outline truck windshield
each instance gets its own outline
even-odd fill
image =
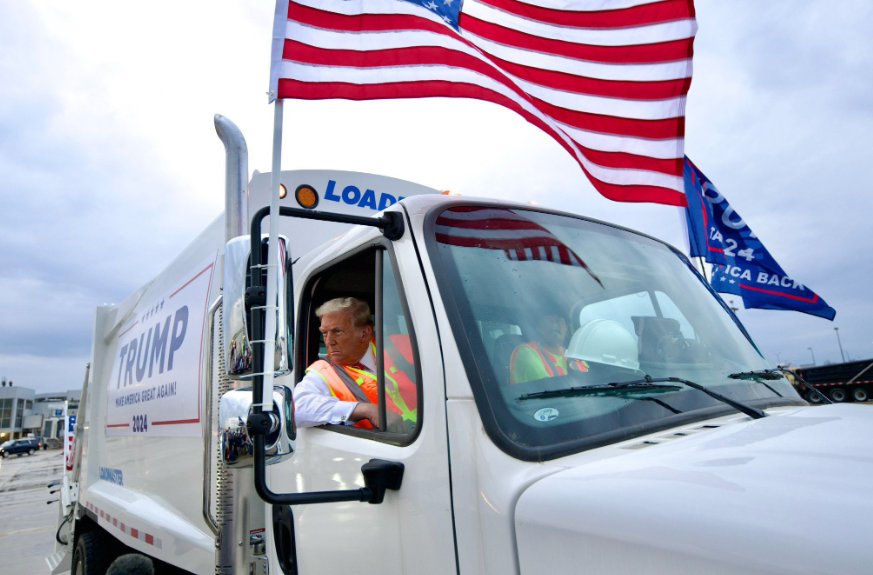
[[[497,444],[516,457],[534,460],[551,458],[733,411],[729,405],[686,385],[610,385],[650,378],[681,378],[698,383],[736,401],[761,407],[803,403],[787,380],[731,379],[728,374],[771,368],[743,327],[682,254],[665,244],[642,235],[584,219],[523,209],[468,206],[447,208],[429,217],[428,244],[434,256],[439,288],[448,311],[479,410],[488,433]],[[583,386],[596,386],[583,392],[553,393]]]

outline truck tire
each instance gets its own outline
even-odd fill
[[[831,400],[835,403],[845,402],[848,398],[848,394],[843,387],[834,387],[828,394]]]
[[[79,538],[74,551],[73,560],[72,571],[71,575],[104,575],[109,565],[109,558],[105,552],[105,537],[98,531],[93,531],[82,534]]]
[[[865,402],[869,399],[869,395],[867,390],[865,387],[857,386],[852,391],[852,396],[855,401],[860,402]]]
[[[818,404],[822,402],[821,397],[814,391],[811,390],[807,392],[806,397],[807,401],[812,404]]]

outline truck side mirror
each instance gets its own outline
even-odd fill
[[[223,272],[222,321],[225,365],[228,377],[237,380],[250,380],[253,376],[251,334],[247,313],[246,288],[251,286],[250,255],[250,240],[248,236],[241,236],[226,242]],[[291,334],[287,319],[290,296],[290,272],[288,263],[285,239],[280,237],[276,275],[278,287],[275,358],[275,376],[287,374],[291,369]],[[266,261],[266,243],[263,243],[263,256],[260,261]],[[261,286],[266,284],[266,272],[264,268]]]
[[[219,427],[218,431],[221,456],[225,464],[236,467],[250,467],[254,464],[253,451],[253,442],[245,427],[251,414],[252,391],[249,387],[232,390],[223,395],[219,403],[218,418]],[[270,414],[271,429],[265,436],[266,461],[269,465],[284,460],[293,453],[293,440],[297,437],[291,388],[279,385],[273,388],[273,408]]]

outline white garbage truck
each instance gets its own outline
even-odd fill
[[[103,574],[114,558],[130,552],[150,557],[158,573],[310,575],[327,573],[386,574],[869,574],[873,558],[867,539],[873,528],[873,410],[863,405],[808,405],[759,350],[749,333],[681,252],[657,239],[608,223],[527,204],[455,195],[388,177],[337,171],[282,171],[277,243],[271,251],[261,226],[269,220],[270,173],[248,174],[245,140],[231,121],[216,115],[216,129],[227,151],[226,209],[164,271],[121,303],[96,308],[91,363],[77,423],[74,462],[63,483],[52,573]],[[372,311],[379,412],[403,406],[403,427],[335,425],[296,427],[293,386],[325,351],[314,309],[337,296],[366,300]]]

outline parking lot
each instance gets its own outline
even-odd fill
[[[55,499],[58,494],[50,495],[46,485],[61,478],[63,466],[63,450],[56,450],[40,451],[31,456],[11,456],[0,460],[0,574],[35,575],[49,573],[45,557],[53,552],[54,531],[57,523],[58,504],[47,505],[46,501]]]

